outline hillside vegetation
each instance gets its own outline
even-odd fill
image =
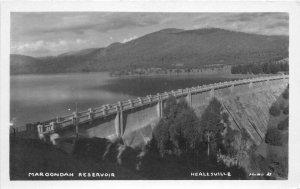
[[[132,70],[138,68],[176,68],[180,67],[189,68],[199,68],[205,65],[226,64],[224,65],[246,63],[259,63],[282,59],[288,56],[288,36],[271,36],[251,34],[239,32],[229,31],[221,29],[212,28],[210,29],[188,30],[170,29],[166,29],[151,33],[126,43],[115,43],[105,48],[99,48],[85,49],[80,51],[65,53],[58,56],[37,58],[26,56],[12,54],[10,62],[11,74],[42,73],[76,72],[105,71],[122,70],[127,69]]]
[[[284,59],[279,61],[260,63],[248,64],[243,64],[235,65],[231,67],[231,73],[234,74],[249,74],[247,73],[256,74],[275,74],[279,72],[281,72],[288,73],[289,69],[289,63],[288,59]]]

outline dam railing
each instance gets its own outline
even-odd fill
[[[37,126],[35,126],[29,130],[35,130],[35,132],[37,128],[39,134],[47,134],[52,133],[70,126],[79,125],[93,121],[93,120],[105,117],[125,111],[148,105],[154,103],[158,103],[162,101],[166,100],[171,96],[177,97],[181,97],[186,96],[188,100],[191,95],[207,91],[212,91],[220,88],[233,87],[239,85],[254,83],[259,82],[264,82],[272,80],[288,79],[290,77],[287,75],[280,75],[278,76],[274,76],[254,78],[238,80],[221,82],[212,84],[199,86],[188,88],[169,91],[170,92],[159,93],[155,95],[149,95],[144,97],[140,97],[135,99],[131,99],[112,104],[103,105],[99,107],[94,108],[90,108],[87,110],[79,112],[73,112],[72,114],[61,116],[42,122]],[[21,129],[17,131],[25,130],[29,128]]]

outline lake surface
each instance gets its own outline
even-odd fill
[[[77,73],[75,74],[29,75],[15,75],[10,77],[10,119],[14,126],[22,126],[28,123],[47,120],[57,116],[70,114],[75,111],[75,105],[77,102],[79,111],[85,110],[91,107],[98,107],[104,104],[114,103],[118,101],[154,94],[161,93],[167,91],[223,81],[236,79],[231,76],[219,74],[211,75],[183,75],[153,76],[147,76],[120,78],[110,77],[108,73]]]

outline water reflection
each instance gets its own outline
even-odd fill
[[[203,76],[192,75],[188,76],[173,75],[171,76],[149,77],[134,77],[119,79],[111,80],[103,85],[99,86],[91,86],[93,87],[88,89],[93,90],[103,90],[118,93],[125,93],[134,96],[145,96],[151,94],[155,94],[173,90],[186,88],[190,87],[194,87],[200,85],[215,83],[227,80],[233,80],[233,78],[224,77],[216,76],[217,75],[203,77]]]

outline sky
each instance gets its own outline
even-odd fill
[[[287,13],[132,13],[110,12],[35,12],[27,13],[15,12],[11,14],[11,53],[27,55],[36,57],[47,56],[55,56],[66,52],[75,51],[88,48],[105,47],[115,42],[125,43],[132,40],[152,32],[167,28],[175,28],[188,30],[206,28],[219,28],[251,33],[269,35],[289,35],[289,17]]]

